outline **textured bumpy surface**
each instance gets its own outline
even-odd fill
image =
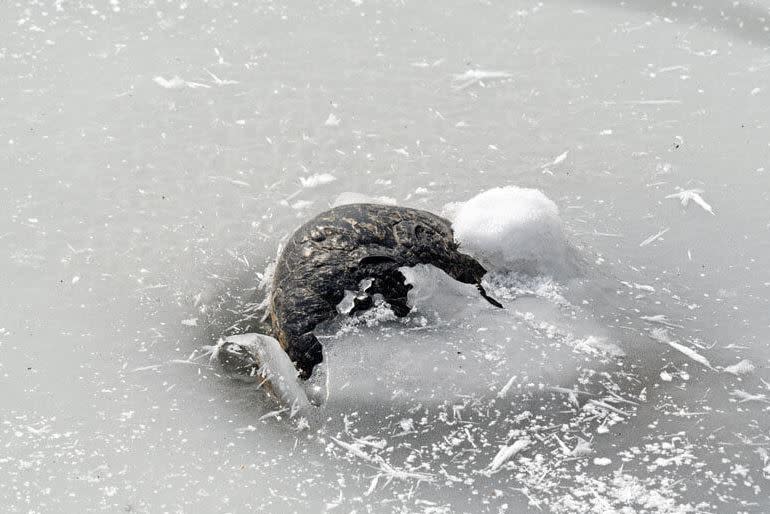
[[[270,305],[273,327],[278,339],[305,379],[310,375],[315,365],[323,361],[321,345],[311,331],[320,323],[337,315],[336,305],[343,299],[346,290],[357,291],[362,280],[373,279],[366,291],[370,300],[357,303],[355,309],[364,309],[371,305],[371,296],[381,294],[397,315],[404,316],[409,312],[407,293],[411,286],[404,283],[404,277],[398,268],[420,264],[433,264],[460,282],[478,285],[486,271],[475,259],[459,252],[449,221],[426,211],[395,206],[366,204],[352,204],[334,208],[319,215],[306,223],[295,232],[279,257],[276,268]]]

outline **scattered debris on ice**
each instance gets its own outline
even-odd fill
[[[752,361],[745,359],[737,363],[723,368],[723,371],[737,376],[744,375],[748,375],[754,373],[756,368]]]
[[[426,473],[419,472],[401,469],[394,467],[389,464],[379,455],[371,455],[360,448],[356,445],[345,442],[331,436],[332,441],[352,455],[379,468],[381,474],[389,478],[394,478],[404,480],[414,479],[412,480],[431,482],[434,480],[434,476]]]
[[[633,283],[625,281],[620,281],[620,283],[631,289],[635,289],[650,293],[655,293],[655,288],[651,286],[643,284]]]
[[[606,105],[636,105],[640,106],[649,105],[672,105],[681,104],[683,101],[676,99],[656,99],[652,100],[632,100],[620,102],[616,101],[604,101],[603,103]]]
[[[710,214],[715,215],[712,207],[703,199],[701,195],[704,191],[700,189],[691,189],[687,190],[681,190],[676,193],[668,195],[664,198],[669,199],[679,199],[683,207],[687,207],[690,201],[692,201],[698,205],[704,210]]]
[[[508,461],[517,454],[528,447],[532,442],[526,438],[522,438],[509,445],[504,445],[500,449],[484,472],[486,474],[492,474],[497,472]]]
[[[288,412],[289,408],[282,408],[280,409],[274,410],[267,413],[263,415],[258,418],[258,421],[264,421],[273,418],[280,419],[280,417],[283,413]]]
[[[569,151],[564,151],[564,152],[557,156],[551,161],[542,165],[541,164],[541,169],[545,169],[551,167],[551,166],[555,166],[565,161],[569,153]]]
[[[603,401],[593,399],[589,399],[587,404],[597,407],[606,411],[612,412],[621,416],[628,418],[630,417],[630,414],[607,403]]]
[[[593,449],[590,442],[578,436],[576,445],[569,453],[570,457],[579,458],[587,456],[593,453]]]
[[[155,76],[153,81],[160,86],[167,89],[181,89],[186,87],[195,89],[196,88],[210,88],[211,86],[204,84],[195,82],[187,81],[178,76],[175,76],[170,79],[166,79],[160,76]]]
[[[763,402],[769,402],[767,395],[760,393],[753,394],[739,389],[734,390],[730,393],[738,399],[738,403],[743,403],[752,401]]]
[[[178,76],[175,76],[168,80],[160,76],[157,76],[152,80],[159,85],[167,89],[180,89],[186,87],[186,82]]]
[[[435,67],[441,65],[446,60],[442,58],[434,61],[430,63],[424,59],[410,63],[412,67],[422,68]]]
[[[671,339],[666,329],[664,328],[656,328],[651,330],[650,331],[650,336],[655,340],[661,343],[666,344],[673,348],[694,361],[712,370],[713,368],[708,360],[690,348],[679,343]]]
[[[597,337],[592,335],[577,341],[573,349],[591,354],[603,354],[612,357],[624,357],[625,353],[622,348],[602,337]]]
[[[291,208],[295,210],[300,210],[305,209],[313,205],[314,202],[309,200],[298,200],[290,205]]]
[[[511,387],[514,383],[517,377],[516,375],[515,375],[510,378],[502,388],[498,391],[497,396],[499,398],[503,398],[507,394]]]
[[[475,84],[484,85],[484,80],[491,80],[508,79],[512,77],[512,74],[502,71],[472,69],[460,74],[455,74],[453,78],[453,87],[457,90],[463,90]]]
[[[220,86],[225,85],[230,85],[237,84],[240,82],[233,80],[225,79],[221,79],[207,69],[204,68],[204,71],[209,74],[216,85]]]
[[[335,176],[328,173],[324,173],[320,174],[316,174],[306,177],[300,177],[299,179],[303,187],[308,188],[313,188],[318,186],[327,184],[337,180]]]
[[[640,243],[639,246],[642,247],[646,246],[659,239],[671,229],[669,228],[665,228],[657,233],[653,235],[652,235]]]
[[[333,113],[330,113],[327,118],[324,124],[326,126],[330,127],[334,127],[339,126],[340,122],[341,122],[340,118]]]
[[[678,324],[673,323],[668,321],[667,316],[663,314],[657,314],[659,315],[641,316],[639,318],[645,321],[662,325],[671,328],[683,328],[683,326]]]

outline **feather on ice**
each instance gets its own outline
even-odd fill
[[[671,339],[668,334],[667,330],[660,328],[650,330],[650,336],[655,340],[659,342],[670,346],[694,361],[712,370],[713,368],[708,360],[690,348],[679,343]]]
[[[691,189],[687,190],[682,190],[676,193],[672,194],[666,196],[666,199],[678,199],[683,207],[687,207],[690,201],[692,201],[698,205],[704,210],[710,214],[715,215],[712,206],[703,199],[701,195],[704,191],[700,189]]]

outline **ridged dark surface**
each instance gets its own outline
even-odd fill
[[[375,279],[367,292],[371,295],[381,293],[397,315],[402,316],[410,311],[406,303],[407,292],[412,287],[404,283],[399,267],[430,263],[461,282],[478,284],[486,271],[476,260],[458,251],[449,221],[426,211],[402,207],[371,204],[352,204],[334,208],[318,215],[299,228],[293,235],[279,257],[276,268],[271,301],[271,314],[274,330],[280,342],[305,377],[309,376],[315,365],[322,361],[321,346],[311,331],[320,323],[336,316],[336,307],[343,298],[346,290],[357,291],[360,281],[369,278]]]

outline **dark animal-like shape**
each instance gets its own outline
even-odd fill
[[[317,325],[338,315],[337,306],[348,291],[358,291],[362,281],[370,279],[371,283],[365,290],[366,296],[355,299],[354,310],[364,310],[372,305],[372,295],[381,294],[397,316],[404,316],[411,310],[407,303],[407,293],[412,286],[404,283],[405,278],[398,268],[420,264],[430,264],[439,268],[458,281],[476,285],[484,298],[497,307],[503,307],[488,296],[480,284],[486,271],[475,259],[459,252],[449,221],[426,211],[401,207],[370,204],[352,204],[337,207],[318,215],[296,230],[284,248],[276,264],[269,308],[274,334],[299,371],[301,378],[308,378],[316,365],[323,360],[321,344],[312,332]]]

